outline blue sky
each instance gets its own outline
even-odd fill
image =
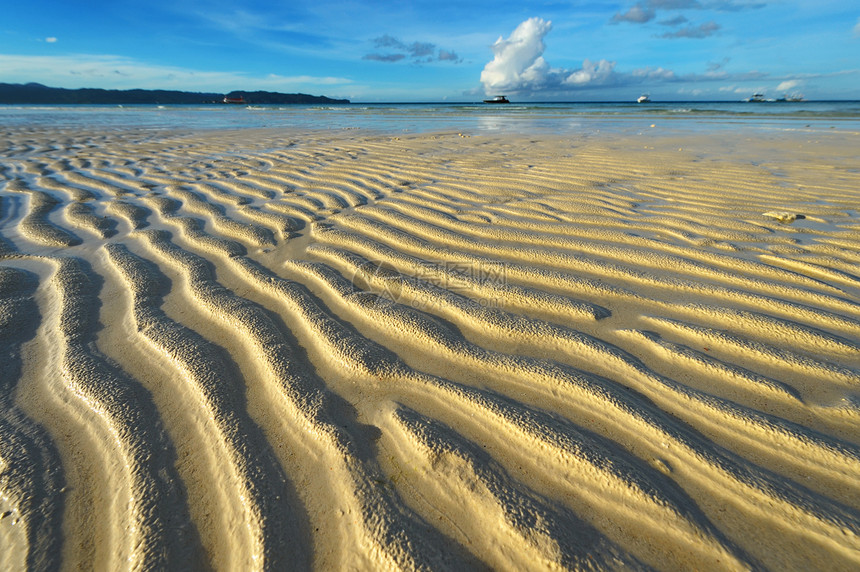
[[[521,101],[630,100],[647,91],[654,100],[741,99],[760,91],[771,97],[800,92],[808,99],[860,99],[860,4],[855,0],[641,0],[637,1],[421,0],[399,3],[364,0],[147,0],[3,0],[0,23],[0,83],[36,82],[59,87],[141,88],[225,92],[236,89],[312,93],[363,101],[472,101],[500,93]]]

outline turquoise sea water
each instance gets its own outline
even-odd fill
[[[734,102],[658,102],[646,104],[626,103],[558,103],[501,105],[441,103],[411,104],[354,104],[333,106],[277,105],[242,106],[224,105],[55,106],[0,105],[0,126],[21,126],[66,128],[231,129],[276,127],[306,129],[362,129],[390,133],[410,133],[451,130],[485,133],[551,133],[556,134],[610,132],[634,133],[655,125],[681,131],[740,129],[781,131],[833,129],[860,132],[860,101],[804,102],[758,103]]]

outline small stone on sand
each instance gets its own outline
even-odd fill
[[[798,218],[803,218],[798,216],[799,215],[785,211],[770,211],[763,213],[762,217],[763,216],[772,218],[782,223],[790,223],[794,221]]]

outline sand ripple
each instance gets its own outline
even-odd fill
[[[261,131],[190,135],[148,132],[59,132],[6,131],[0,163],[0,568],[7,569],[387,569],[858,569],[860,560],[860,175],[842,137],[739,142],[719,155],[706,138],[594,139],[590,141],[467,138],[445,133],[395,138],[376,135]],[[786,223],[760,213],[792,212]]]

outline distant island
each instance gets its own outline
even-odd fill
[[[336,99],[299,93],[291,94],[263,91],[233,91],[226,94],[220,93],[187,92],[183,91],[134,89],[126,90],[110,90],[95,88],[70,89],[49,87],[38,83],[16,84],[0,83],[0,104],[217,104],[232,101],[239,101],[249,104],[350,104],[349,99]]]

